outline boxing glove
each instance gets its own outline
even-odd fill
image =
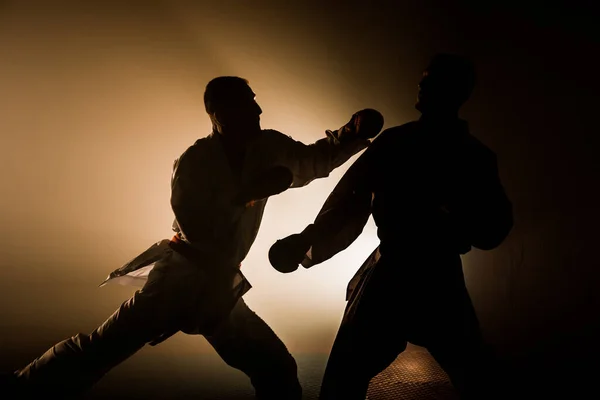
[[[305,230],[302,233],[289,235],[283,239],[277,240],[271,247],[268,254],[269,260],[272,266],[278,271],[283,273],[287,273],[295,271],[305,258],[307,253],[312,245],[311,241]]]
[[[364,109],[355,113],[347,124],[346,124],[337,131],[337,136],[341,141],[348,137],[357,137],[361,139],[370,139],[376,136],[381,130],[384,124],[384,119],[382,114],[376,110],[372,109]],[[335,135],[335,131],[326,131],[330,135]]]

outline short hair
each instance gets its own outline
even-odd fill
[[[215,110],[221,108],[228,103],[231,96],[235,96],[240,93],[240,91],[248,88],[249,84],[248,80],[235,76],[222,76],[212,79],[207,85],[204,94],[204,100],[206,112],[209,114],[214,114]]]

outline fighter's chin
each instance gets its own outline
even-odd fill
[[[424,111],[423,110],[423,105],[421,101],[417,100],[417,102],[415,102],[414,108],[420,112]]]
[[[262,130],[260,123],[257,121],[246,121],[245,123],[241,124],[240,125],[241,130],[252,133],[253,132],[257,132]]]

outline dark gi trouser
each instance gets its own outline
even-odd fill
[[[146,344],[179,331],[203,334],[227,364],[242,371],[249,376],[259,399],[301,399],[301,390],[297,375],[296,363],[284,344],[262,319],[249,308],[240,297],[229,314],[219,311],[231,308],[231,303],[227,308],[228,291],[231,287],[231,279],[206,279],[206,273],[177,252],[172,252],[164,259],[158,262],[152,270],[144,287],[138,291],[98,328],[88,335],[80,334],[58,343],[24,368],[16,372],[18,384],[26,398],[37,396],[67,398],[80,396],[111,369],[138,351]],[[215,330],[207,328],[225,314]]]
[[[458,255],[438,255],[425,253],[392,260],[382,255],[377,264],[364,275],[349,300],[344,317],[331,350],[320,393],[320,400],[365,400],[370,380],[384,370],[407,348],[407,342],[426,348],[447,374],[463,399],[491,399],[495,389],[487,384],[495,371],[491,370],[493,358],[484,344],[476,315],[465,285],[461,261]]]

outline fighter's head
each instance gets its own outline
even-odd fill
[[[424,114],[451,113],[457,113],[460,108],[469,98],[475,85],[475,69],[473,63],[465,57],[459,55],[442,53],[434,56],[425,70],[419,86],[418,98],[415,108]]]
[[[207,85],[204,95],[205,108],[210,117],[213,124],[213,129],[219,133],[236,135],[251,134],[260,130],[260,117],[262,110],[255,99],[256,95],[250,87],[246,79],[234,76],[223,76],[212,79]]]

